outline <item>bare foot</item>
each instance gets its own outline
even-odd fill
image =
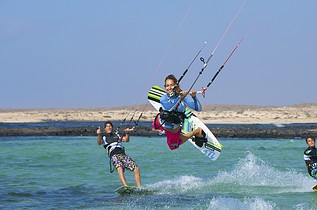
[[[203,132],[201,128],[199,126],[195,131],[195,136],[200,137],[204,137],[202,133]]]

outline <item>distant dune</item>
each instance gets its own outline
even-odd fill
[[[307,104],[301,104],[286,106],[261,106],[239,105],[203,105],[203,112],[195,113],[200,119],[206,123],[231,123],[238,124],[245,123],[249,124],[260,123],[258,124],[273,123],[279,124],[282,123],[317,123],[317,103],[311,103]],[[0,109],[0,122],[34,122],[57,121],[103,121],[107,120],[120,121],[124,119],[128,121],[132,118],[136,120],[142,115],[140,119],[142,121],[152,121],[157,113],[151,105],[147,104],[148,105],[114,107],[108,108],[62,108],[50,109],[46,108],[30,109],[26,109],[4,108]]]

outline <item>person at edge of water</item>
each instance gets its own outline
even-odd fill
[[[190,132],[185,134],[181,134],[181,126],[183,121],[186,117],[185,114],[185,110],[186,106],[196,111],[202,111],[202,107],[196,95],[197,91],[192,89],[187,95],[187,91],[182,91],[177,83],[177,80],[174,75],[168,75],[165,79],[165,84],[164,84],[166,92],[165,94],[161,96],[160,101],[162,108],[160,109],[160,113],[156,116],[152,125],[153,129],[164,131],[166,135],[167,139],[167,144],[171,150],[177,149],[180,145],[186,142],[191,137],[195,136],[195,143],[201,147],[203,143],[207,141],[205,137],[205,133],[200,127]]]
[[[306,143],[308,146],[308,147],[304,152],[304,158],[307,168],[309,175],[315,179],[317,179],[317,151],[315,145],[315,138],[311,137],[307,137],[306,139]]]
[[[130,128],[125,129],[125,136],[120,136],[113,132],[113,125],[111,121],[106,121],[104,125],[105,135],[101,138],[101,130],[99,126],[96,132],[97,134],[97,141],[98,145],[102,145],[106,149],[109,156],[110,160],[117,171],[121,182],[124,186],[128,186],[124,173],[126,168],[134,172],[134,176],[136,187],[141,188],[141,181],[140,170],[138,166],[134,160],[129,156],[125,153],[125,149],[121,142],[129,142],[130,139],[129,134]]]

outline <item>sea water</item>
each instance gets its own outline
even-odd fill
[[[212,162],[189,143],[182,144],[179,149],[173,151],[169,150],[164,137],[132,137],[129,143],[124,143],[127,152],[137,163],[141,170],[142,187],[148,189],[151,193],[122,196],[115,194],[114,190],[121,185],[117,172],[110,173],[109,160],[103,147],[96,144],[96,137],[0,137],[0,209],[229,209],[241,209],[245,210],[264,209],[317,209],[317,192],[313,192],[311,188],[316,182],[308,175],[303,158],[303,152],[306,147],[305,140],[299,139],[219,139],[224,146],[223,151],[218,160]],[[126,171],[127,180],[130,185],[134,185],[133,172]]]

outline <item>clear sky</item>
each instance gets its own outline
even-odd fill
[[[147,92],[152,85],[162,85],[166,75],[172,73],[179,78],[205,42],[207,43],[200,56],[207,59],[213,51],[244,0],[170,0],[152,1],[148,0],[122,1],[97,0],[0,0],[0,108],[69,108],[110,107],[141,104],[147,103]],[[240,40],[244,40],[207,91],[206,98],[199,96],[202,104],[284,105],[317,102],[316,84],[317,78],[317,0],[298,1],[294,0],[247,0],[244,6],[215,52],[207,67],[193,88],[200,89],[207,84]],[[182,89],[189,89],[202,67],[202,62],[197,59],[181,83]]]

